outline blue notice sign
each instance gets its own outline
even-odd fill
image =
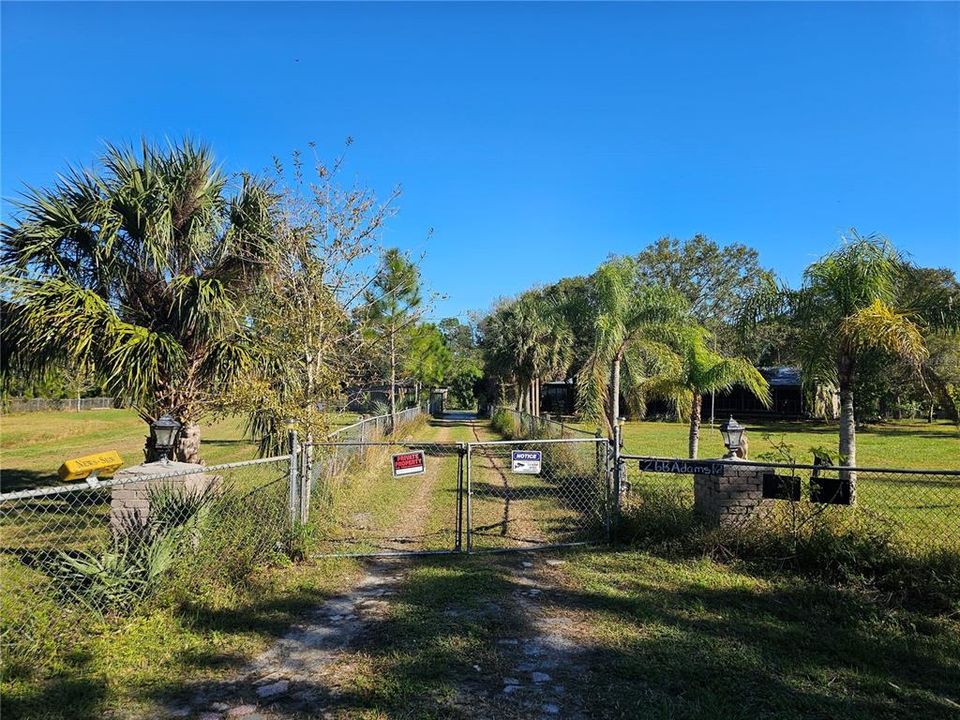
[[[522,474],[538,474],[541,472],[542,458],[542,451],[522,450],[512,450],[512,472]]]

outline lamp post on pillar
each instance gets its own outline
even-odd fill
[[[159,462],[165,464],[169,464],[169,453],[173,449],[176,437],[181,427],[181,423],[174,419],[169,413],[166,413],[151,424],[151,428],[154,438],[154,445],[155,449],[161,456]]]
[[[746,429],[731,416],[728,421],[724,422],[720,427],[720,431],[727,451],[725,458],[744,457],[740,454]]]

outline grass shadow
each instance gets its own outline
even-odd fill
[[[14,468],[0,469],[0,492],[11,492],[29,490],[50,485],[55,485],[59,483],[56,471],[46,472]]]
[[[289,692],[272,705],[261,701],[261,708],[283,716],[310,717],[329,712],[338,717],[527,718],[549,711],[563,717],[632,718],[866,718],[910,716],[919,719],[946,717],[960,682],[955,656],[959,643],[945,624],[890,624],[867,597],[792,581],[762,584],[695,563],[669,564],[638,553],[566,554],[567,562],[582,563],[589,577],[546,584],[533,600],[523,564],[528,555],[421,560],[411,567],[388,614],[375,619],[327,666],[292,682]],[[186,685],[172,681],[156,693],[158,699],[175,694],[234,703],[258,701],[252,688],[231,683]]]

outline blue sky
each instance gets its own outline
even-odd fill
[[[960,3],[724,4],[189,4],[65,4],[2,3],[2,195],[10,199],[24,183],[46,185],[67,164],[92,162],[103,142],[193,135],[209,142],[228,169],[267,169],[272,158],[316,140],[322,154],[335,155],[348,135],[356,140],[348,155],[348,173],[385,194],[399,182],[404,192],[384,242],[427,254],[423,267],[429,286],[449,296],[435,311],[440,316],[487,308],[495,297],[591,270],[611,253],[634,253],[660,236],[704,233],[721,243],[744,242],[759,249],[762,261],[795,283],[810,260],[835,247],[844,228],[882,232],[920,263],[960,269]]]

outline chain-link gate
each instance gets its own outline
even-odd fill
[[[577,438],[573,439],[496,441],[469,443],[467,458],[467,548],[469,552],[496,551],[601,542],[609,540],[611,516],[611,476],[612,460],[609,442],[598,438]]]
[[[416,553],[449,553],[461,550],[465,444],[404,441],[386,442],[339,442],[306,444],[302,450],[302,465],[309,480],[310,520],[316,529],[319,555],[370,556]]]

